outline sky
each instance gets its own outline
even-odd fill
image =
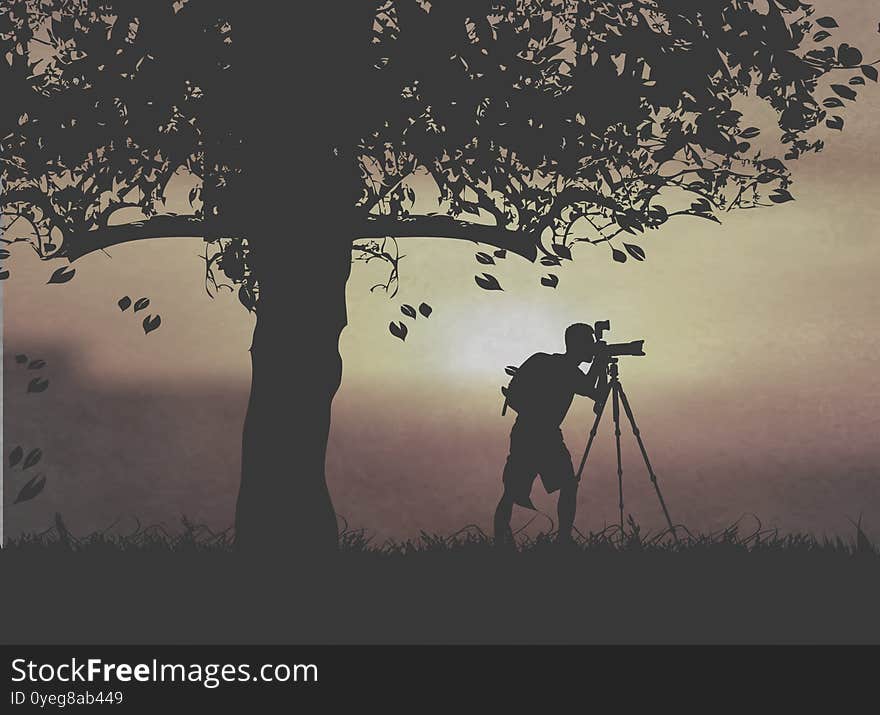
[[[569,323],[611,319],[611,340],[645,339],[647,357],[622,359],[620,371],[673,519],[695,530],[716,530],[740,520],[744,531],[765,527],[850,537],[860,516],[869,535],[880,539],[880,398],[877,271],[880,266],[877,189],[880,92],[872,85],[846,113],[846,131],[830,137],[826,151],[793,164],[796,201],[769,209],[726,214],[723,225],[682,218],[645,238],[646,262],[613,263],[607,250],[587,245],[576,248],[574,260],[556,271],[561,281],[555,290],[540,285],[541,267],[511,256],[493,271],[506,290],[486,293],[474,284],[476,245],[433,239],[405,240],[398,297],[371,290],[383,270],[356,264],[348,287],[349,325],[342,335],[343,384],[335,400],[327,465],[329,487],[343,522],[381,539],[416,537],[420,531],[451,533],[471,523],[488,530],[497,497],[513,417],[500,415],[504,365],[518,364],[535,351],[562,351],[562,333]],[[249,383],[249,343],[253,320],[231,294],[207,295],[199,241],[168,239],[116,247],[76,262],[76,279],[62,286],[44,285],[56,265],[42,264],[26,250],[15,250],[4,290],[4,450],[42,448],[46,491],[28,504],[10,504],[25,479],[19,470],[5,472],[6,535],[47,528],[57,510],[75,533],[158,522],[174,531],[182,515],[220,530],[231,525],[239,470],[241,428]],[[616,521],[617,489],[611,426],[604,422],[579,493],[578,528],[586,532]],[[624,488],[627,510],[646,528],[660,528],[663,518],[632,438],[624,431]],[[834,3],[842,37],[880,56],[879,3]],[[591,402],[579,400],[563,425],[569,449],[578,461],[592,420]],[[39,396],[24,393],[31,373],[13,361],[15,353],[46,360],[50,388]],[[388,322],[403,319],[398,306],[427,301],[435,310],[412,323],[405,343],[389,335]],[[152,300],[145,313],[120,312],[115,303],[124,295]],[[541,512],[555,516],[555,501],[536,484],[533,496]],[[139,322],[147,312],[162,314],[162,327],[145,337]],[[549,518],[539,514],[526,531],[549,528]],[[517,511],[513,528],[525,526],[533,514]]]

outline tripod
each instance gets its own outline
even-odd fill
[[[612,357],[609,362],[608,371],[609,380],[608,393],[598,409],[579,468],[575,478],[579,482],[596,435],[609,395],[611,399],[616,447],[620,524],[621,533],[623,533],[624,523],[623,475],[621,453],[620,404],[622,404],[637,442],[670,530],[675,540],[679,540],[657,481],[632,410],[619,378],[618,357]]]

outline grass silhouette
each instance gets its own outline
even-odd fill
[[[108,531],[73,537],[59,515],[50,530],[9,540],[0,555],[5,605],[0,640],[6,643],[762,643],[880,642],[880,554],[857,525],[853,541],[743,527],[742,521],[712,534],[692,534],[681,527],[677,543],[668,532],[645,533],[631,519],[625,532],[616,527],[584,535],[569,547],[556,543],[552,534],[520,535],[515,549],[496,548],[480,529],[471,525],[450,536],[423,534],[416,539],[375,544],[362,530],[343,529],[338,553],[316,566],[282,558],[252,559],[233,550],[230,531],[217,533],[184,519],[182,530],[171,535],[160,526],[139,527],[127,534]]]

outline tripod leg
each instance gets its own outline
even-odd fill
[[[669,527],[676,542],[678,541],[678,537],[670,516],[658,483],[657,477],[653,469],[634,417],[631,407],[621,384],[618,389],[624,409],[632,428],[633,433],[637,441],[651,480],[656,492],[661,506]]]
[[[614,433],[615,435],[617,463],[617,470],[619,490],[619,505],[620,523],[621,535],[624,531],[624,504],[622,484],[622,466],[620,436],[621,436],[620,423],[619,394],[619,383],[615,382],[612,387]]]
[[[578,469],[575,476],[577,482],[580,482],[583,470],[595,438],[597,434],[598,427],[602,417],[607,400],[607,398],[602,403],[596,415],[594,422],[590,431],[588,441]]]

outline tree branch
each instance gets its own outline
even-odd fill
[[[484,244],[507,250],[534,262],[537,256],[537,238],[529,234],[492,225],[477,224],[450,218],[446,216],[413,216],[398,218],[371,215],[360,221],[355,232],[355,238],[379,238],[387,236],[397,238],[441,238],[470,241]]]
[[[494,226],[471,223],[444,216],[411,216],[402,218],[369,215],[358,218],[352,239],[411,238],[441,238],[481,243],[510,251],[533,262],[537,256],[537,239],[527,234]],[[72,262],[92,252],[135,241],[160,238],[204,238],[206,224],[200,219],[187,216],[156,216],[145,220],[101,228],[66,238],[61,253]],[[237,232],[230,232],[229,237],[235,236]]]

